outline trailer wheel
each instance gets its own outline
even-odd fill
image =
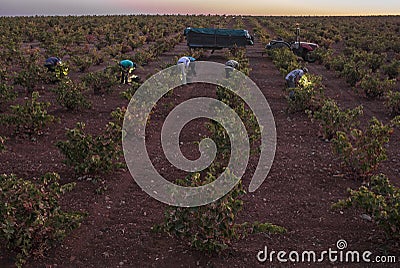
[[[307,62],[312,63],[316,61],[316,56],[314,52],[315,51],[304,51],[302,55],[302,58]]]

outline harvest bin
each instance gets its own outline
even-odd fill
[[[254,40],[247,30],[224,29],[206,28],[193,28],[189,27],[184,30],[184,36],[186,36],[187,41],[187,45],[191,48],[196,48],[211,49],[213,50],[225,48],[244,47],[247,45],[254,45]]]

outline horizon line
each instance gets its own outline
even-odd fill
[[[246,14],[217,14],[207,13],[209,14],[201,13],[189,13],[185,14],[179,13],[122,13],[86,14],[82,13],[82,14],[22,14],[14,14],[4,15],[0,14],[0,17],[61,17],[76,16],[74,17],[95,16],[144,16],[148,15],[155,16],[208,16],[230,16],[253,17],[373,17],[396,16],[400,16],[400,14],[312,14],[296,14],[288,15],[282,14],[276,15]]]

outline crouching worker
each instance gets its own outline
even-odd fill
[[[188,72],[188,69],[190,65],[190,61],[191,62],[189,57],[184,56],[184,57],[179,58],[177,62],[178,71],[180,76],[180,78],[183,84],[185,84],[187,83],[187,79],[186,76]]]
[[[289,93],[289,97],[293,99],[294,97],[294,91],[289,89],[299,86],[298,85],[299,81],[304,74],[308,73],[308,69],[304,67],[305,68],[299,69],[297,69],[293,70],[286,75],[285,79],[287,88],[290,90]]]
[[[51,72],[55,72],[56,67],[63,64],[60,58],[56,57],[50,57],[45,61],[44,65],[47,69],[47,70]]]
[[[140,78],[137,75],[133,74],[134,69],[135,71],[136,65],[136,64],[130,60],[123,60],[119,62],[119,64],[121,72],[120,77],[121,75],[121,81],[120,79],[121,84],[127,84],[133,82],[131,81],[139,82]]]
[[[188,75],[191,75],[196,76],[195,63],[196,59],[193,57],[188,56],[189,60],[190,60],[189,67]]]
[[[305,68],[300,69],[296,69],[287,74],[285,78],[286,82],[286,86],[289,88],[294,88],[298,86],[299,81],[304,74],[308,73],[308,69],[304,67]]]
[[[225,65],[224,69],[225,67],[226,78],[228,79],[230,78],[232,73],[234,69],[238,69],[239,67],[239,63],[237,61],[233,60],[228,60],[225,64]]]
[[[44,64],[44,68],[45,66],[49,72],[55,73],[55,78],[59,80],[68,75],[68,70],[69,72],[68,66],[65,65],[59,57],[50,57],[48,58],[47,58]]]

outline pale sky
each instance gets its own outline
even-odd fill
[[[223,0],[216,1],[198,0],[82,0],[0,0],[0,16],[17,15],[96,15],[111,14],[213,14],[270,15],[400,15],[400,0],[337,0],[333,1],[315,0]]]

